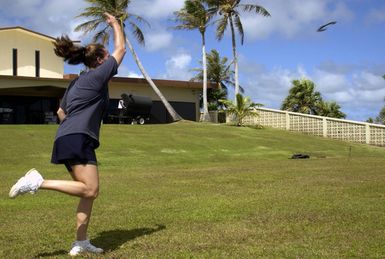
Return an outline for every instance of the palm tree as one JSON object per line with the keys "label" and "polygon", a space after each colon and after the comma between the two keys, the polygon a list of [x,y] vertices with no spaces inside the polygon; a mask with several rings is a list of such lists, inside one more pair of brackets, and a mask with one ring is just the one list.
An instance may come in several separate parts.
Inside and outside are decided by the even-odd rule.
{"label": "palm tree", "polygon": [[207,68],[205,44],[205,35],[206,29],[209,25],[213,15],[209,13],[203,0],[186,0],[184,3],[184,7],[179,11],[174,12],[175,17],[175,21],[181,23],[173,28],[175,29],[194,30],[199,30],[201,35],[202,45],[202,54],[203,76],[203,116],[202,121],[210,121],[210,117],[208,112],[207,89]]}
{"label": "palm tree", "polygon": [[[111,29],[105,22],[104,12],[107,12],[116,17],[123,29],[129,28],[131,32],[138,42],[143,45],[145,44],[144,36],[141,30],[137,24],[137,22],[143,22],[149,24],[141,17],[127,12],[127,8],[131,1],[129,0],[86,0],[90,5],[77,17],[85,17],[91,19],[75,27],[75,31],[82,31],[86,34],[98,30],[94,37],[94,41],[100,41],[105,45],[109,40]],[[166,99],[154,83],[145,70],[134,49],[126,33],[124,34],[127,45],[134,58],[137,65],[144,77],[158,96],[166,108],[168,112],[174,121],[180,121],[182,118],[174,109]]]}
{"label": "palm tree", "polygon": [[[228,57],[221,57],[217,50],[213,49],[211,52],[206,55],[207,59],[207,75],[208,81],[216,84],[218,89],[223,89],[228,90],[228,85],[235,86],[234,75],[234,71],[230,69],[232,63],[228,63]],[[200,68],[192,69],[193,71],[199,72],[190,80],[195,81],[203,81],[203,70]],[[241,86],[240,89],[242,94],[244,90]],[[202,61],[199,62],[202,63]]]}
{"label": "palm tree", "polygon": [[[212,88],[208,89],[208,93],[207,95],[209,106],[220,108],[221,104],[218,100],[227,98],[227,93],[229,85],[234,86],[234,71],[230,69],[231,63],[229,65],[227,57],[220,57],[219,53],[214,49],[209,53],[207,55],[207,78],[209,82],[216,84],[216,89]],[[196,68],[191,70],[198,72],[190,81],[203,81],[203,72],[202,68]],[[243,94],[244,90],[241,86],[240,89]],[[199,62],[202,63],[202,61]]]}
{"label": "palm tree", "polygon": [[292,80],[292,87],[289,91],[289,95],[285,99],[282,104],[281,109],[300,113],[317,115],[320,111],[320,107],[322,102],[322,98],[320,92],[315,91],[315,86],[313,82],[309,80],[305,79],[299,80]]}
{"label": "palm tree", "polygon": [[245,117],[250,116],[259,116],[257,112],[256,112],[254,108],[256,107],[263,106],[262,104],[256,103],[251,102],[250,98],[248,97],[243,97],[239,92],[236,96],[236,100],[237,101],[233,102],[229,100],[221,100],[221,101],[226,107],[226,112],[230,115],[234,115],[236,120],[236,125],[238,126],[242,126],[244,125],[243,121]]}
{"label": "palm tree", "polygon": [[338,118],[342,119],[346,118],[346,114],[341,111],[340,110],[341,107],[335,101],[329,102],[325,101],[320,103],[320,111],[318,115],[323,116],[334,118]]}
{"label": "palm tree", "polygon": [[211,8],[211,11],[219,13],[222,17],[219,19],[216,32],[217,39],[221,40],[223,37],[228,25],[230,25],[232,41],[233,61],[234,65],[235,77],[235,96],[240,92],[239,89],[238,62],[236,47],[235,30],[235,26],[241,38],[241,43],[243,46],[244,38],[244,33],[242,24],[240,16],[241,14],[240,9],[246,12],[254,12],[255,14],[259,14],[266,17],[270,16],[270,13],[263,7],[258,5],[252,4],[241,4],[241,0],[207,0]]}

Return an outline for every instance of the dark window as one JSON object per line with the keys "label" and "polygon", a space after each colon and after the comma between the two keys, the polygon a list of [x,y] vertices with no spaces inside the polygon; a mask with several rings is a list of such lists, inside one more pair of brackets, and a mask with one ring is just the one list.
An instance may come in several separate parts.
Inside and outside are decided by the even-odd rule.
{"label": "dark window", "polygon": [[57,100],[56,98],[38,97],[12,96],[0,96],[0,124],[52,124],[56,123],[56,116]]}
{"label": "dark window", "polygon": [[35,73],[36,77],[40,77],[40,52],[41,51],[37,50],[35,52]]}
{"label": "dark window", "polygon": [[18,66],[17,61],[17,49],[13,49],[13,75],[16,76],[17,76],[17,70]]}

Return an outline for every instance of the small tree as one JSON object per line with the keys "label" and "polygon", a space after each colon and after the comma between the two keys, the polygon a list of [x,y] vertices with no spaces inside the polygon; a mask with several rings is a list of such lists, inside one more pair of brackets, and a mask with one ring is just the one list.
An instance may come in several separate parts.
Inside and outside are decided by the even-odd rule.
{"label": "small tree", "polygon": [[248,97],[243,97],[239,92],[236,96],[236,100],[235,102],[228,100],[220,100],[222,101],[220,102],[224,104],[226,108],[226,112],[230,115],[234,115],[235,117],[237,127],[238,126],[243,126],[244,122],[243,121],[245,117],[250,116],[259,116],[259,114],[255,111],[255,107],[263,106],[262,104],[251,102],[250,98]]}
{"label": "small tree", "polygon": [[365,121],[368,123],[374,123],[374,119],[371,117],[370,117]]}
{"label": "small tree", "polygon": [[[207,55],[207,78],[209,82],[216,84],[216,89],[210,87],[207,91],[207,97],[209,108],[209,110],[212,109],[216,110],[221,108],[222,104],[218,101],[227,98],[227,94],[229,86],[234,86],[234,72],[231,68],[231,63],[229,63],[227,57],[221,57],[219,53],[214,49],[209,53]],[[202,82],[204,77],[203,68],[196,68],[191,70],[198,73],[190,80],[195,81]],[[241,86],[240,88],[241,94],[245,91]],[[202,61],[199,62],[202,63]]]}

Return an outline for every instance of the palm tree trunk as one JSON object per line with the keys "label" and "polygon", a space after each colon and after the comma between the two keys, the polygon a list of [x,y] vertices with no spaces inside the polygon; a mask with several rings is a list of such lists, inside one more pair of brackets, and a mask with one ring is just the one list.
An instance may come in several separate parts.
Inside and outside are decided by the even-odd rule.
{"label": "palm tree trunk", "polygon": [[164,105],[166,109],[172,118],[174,122],[179,121],[183,119],[174,109],[166,99],[154,83],[145,70],[134,49],[131,43],[128,38],[126,38],[126,42],[128,47],[131,52],[138,67],[144,77],[158,96]]}
{"label": "palm tree trunk", "polygon": [[236,48],[236,44],[234,28],[232,17],[230,15],[230,23],[232,38],[232,46],[233,56],[234,68],[235,90],[235,103],[237,102],[237,98],[236,97],[239,92],[239,88],[238,71],[238,64]]}
{"label": "palm tree trunk", "polygon": [[205,37],[203,32],[202,35],[202,55],[203,75],[203,116],[201,119],[201,121],[205,122],[209,122],[210,120],[210,116],[208,111],[207,92],[207,62],[206,58],[205,41]]}

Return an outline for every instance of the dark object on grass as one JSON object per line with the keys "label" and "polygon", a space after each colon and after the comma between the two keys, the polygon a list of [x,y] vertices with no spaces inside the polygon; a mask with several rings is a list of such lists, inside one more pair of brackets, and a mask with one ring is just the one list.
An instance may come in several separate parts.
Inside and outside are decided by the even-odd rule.
{"label": "dark object on grass", "polygon": [[309,159],[310,157],[309,155],[305,154],[293,154],[291,158],[292,159]]}
{"label": "dark object on grass", "polygon": [[324,31],[328,28],[325,28],[330,25],[333,25],[337,23],[336,21],[331,21],[333,22],[330,22],[319,27],[317,31],[320,32]]}

